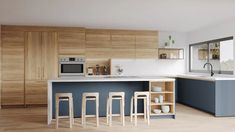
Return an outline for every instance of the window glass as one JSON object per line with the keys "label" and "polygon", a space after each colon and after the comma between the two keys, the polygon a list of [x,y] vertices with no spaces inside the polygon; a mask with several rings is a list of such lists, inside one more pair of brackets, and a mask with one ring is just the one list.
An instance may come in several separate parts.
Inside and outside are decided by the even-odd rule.
{"label": "window glass", "polygon": [[209,72],[210,68],[208,64],[206,68],[203,68],[203,65],[207,62],[211,63],[213,65],[213,69],[215,73],[220,74],[233,74],[234,64],[234,56],[233,58],[234,53],[234,49],[233,45],[234,45],[233,39],[231,36],[230,38],[226,38],[215,40],[205,42],[201,43],[195,44],[190,45],[190,66],[189,71],[192,72]]}
{"label": "window glass", "polygon": [[191,71],[200,72],[206,72],[206,69],[203,68],[203,65],[207,62],[208,58],[208,45],[206,44],[201,44],[197,45],[191,46],[190,51],[191,49]]}

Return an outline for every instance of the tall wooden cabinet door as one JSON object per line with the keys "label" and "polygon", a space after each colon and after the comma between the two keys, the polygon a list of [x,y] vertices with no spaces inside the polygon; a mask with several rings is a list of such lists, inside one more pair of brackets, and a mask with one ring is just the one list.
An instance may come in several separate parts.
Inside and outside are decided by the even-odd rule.
{"label": "tall wooden cabinet door", "polygon": [[41,64],[42,60],[41,53],[42,55],[42,33],[40,32],[29,32],[26,34],[26,38],[25,59],[25,76],[26,80],[41,80],[42,68]]}
{"label": "tall wooden cabinet door", "polygon": [[2,36],[2,86],[2,90],[1,97],[2,105],[23,105],[24,103],[24,32],[17,32],[3,31]]}
{"label": "tall wooden cabinet door", "polygon": [[25,90],[26,88],[25,95],[26,93],[25,100],[26,105],[28,105],[43,104],[47,104],[47,81],[42,81],[26,80],[25,85]]}
{"label": "tall wooden cabinet door", "polygon": [[43,32],[42,35],[42,68],[41,66],[42,74],[41,79],[47,81],[48,79],[52,79],[58,77],[58,63],[57,50],[58,52],[57,43],[57,33],[53,32]]}

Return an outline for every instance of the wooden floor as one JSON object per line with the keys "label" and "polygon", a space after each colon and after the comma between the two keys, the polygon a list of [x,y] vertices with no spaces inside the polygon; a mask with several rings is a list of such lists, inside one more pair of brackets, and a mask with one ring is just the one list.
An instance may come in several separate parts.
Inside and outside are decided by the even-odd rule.
{"label": "wooden floor", "polygon": [[123,132],[235,132],[235,118],[220,118],[216,118],[213,116],[208,114],[177,103],[176,109],[177,115],[176,119],[151,119],[151,125],[147,126],[143,119],[138,120],[139,125],[135,128],[129,121],[129,117],[126,118],[126,126],[123,128],[119,122],[119,118],[114,118],[114,122],[112,127],[107,126],[105,123],[105,118],[100,118],[101,126],[98,128],[95,127],[95,119],[88,119],[89,122],[85,128],[80,125],[80,119],[76,119],[75,124],[72,129],[68,128],[68,120],[62,120],[60,124],[60,129],[54,129],[54,124],[47,126],[47,111],[46,107],[34,108],[0,109],[0,132],[44,132],[56,132],[54,131],[63,132]]}

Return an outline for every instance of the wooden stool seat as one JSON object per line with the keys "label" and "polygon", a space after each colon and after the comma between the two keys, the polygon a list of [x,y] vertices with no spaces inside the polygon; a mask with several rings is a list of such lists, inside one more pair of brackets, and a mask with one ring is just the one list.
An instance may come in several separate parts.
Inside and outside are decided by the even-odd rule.
{"label": "wooden stool seat", "polygon": [[[72,93],[56,93],[56,128],[58,128],[59,124],[59,119],[64,118],[69,118],[70,122],[70,128],[72,128],[72,124],[74,124],[74,120],[73,105],[73,100]],[[69,105],[69,116],[59,116],[59,103],[62,101],[68,101]]]}
{"label": "wooden stool seat", "polygon": [[[115,116],[120,116],[121,118],[122,125],[125,126],[125,110],[124,112],[125,106],[125,93],[123,92],[110,92],[108,97],[107,100],[106,114],[107,122],[107,123],[110,127],[112,124],[112,117]],[[115,100],[120,100],[120,114],[112,114],[112,101]]]}
{"label": "wooden stool seat", "polygon": [[[150,123],[150,105],[149,92],[134,92],[134,96],[131,98],[131,102],[130,111],[131,123],[133,120],[133,115],[135,118],[135,126],[137,126],[137,116],[140,115],[144,115],[144,119],[146,120],[147,119],[148,126]],[[138,107],[137,106],[138,99],[140,99],[144,100],[144,113],[138,113],[137,110]],[[134,106],[134,110],[135,110],[133,114],[133,108]]]}
{"label": "wooden stool seat", "polygon": [[[82,123],[84,126],[86,122],[86,118],[89,117],[96,117],[96,124],[98,128],[99,124],[99,93],[95,92],[91,92],[93,93],[83,93],[82,98]],[[88,100],[91,101],[96,101],[96,115],[86,115],[86,103]]]}

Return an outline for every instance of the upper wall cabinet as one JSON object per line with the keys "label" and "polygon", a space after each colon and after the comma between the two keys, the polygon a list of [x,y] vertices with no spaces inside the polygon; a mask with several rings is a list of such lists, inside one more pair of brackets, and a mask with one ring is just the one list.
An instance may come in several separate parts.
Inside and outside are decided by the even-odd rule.
{"label": "upper wall cabinet", "polygon": [[2,84],[2,88],[1,99],[2,105],[23,105],[24,103],[24,47],[24,32],[8,31],[3,31],[2,34]]}
{"label": "upper wall cabinet", "polygon": [[156,31],[140,31],[136,33],[136,48],[139,49],[154,49],[158,48],[158,32]]}
{"label": "upper wall cabinet", "polygon": [[99,58],[106,59],[111,58],[111,41],[110,30],[91,29],[90,29],[87,29],[86,32],[86,58]]}
{"label": "upper wall cabinet", "polygon": [[156,31],[138,31],[136,34],[136,58],[157,58],[158,39],[158,32]]}
{"label": "upper wall cabinet", "polygon": [[123,30],[113,30],[111,33],[112,47],[113,49],[117,48],[122,49],[135,49],[135,36],[134,32]]}
{"label": "upper wall cabinet", "polygon": [[94,29],[87,29],[86,32],[86,46],[87,50],[89,48],[111,48],[111,39],[110,30]]}
{"label": "upper wall cabinet", "polygon": [[134,31],[124,30],[112,30],[111,35],[112,51],[112,58],[135,58],[135,33]]}
{"label": "upper wall cabinet", "polygon": [[86,30],[82,29],[81,30],[69,32],[68,31],[64,32],[58,32],[58,40],[59,50],[59,54],[64,55],[72,54],[75,55],[85,55],[85,31]]}

